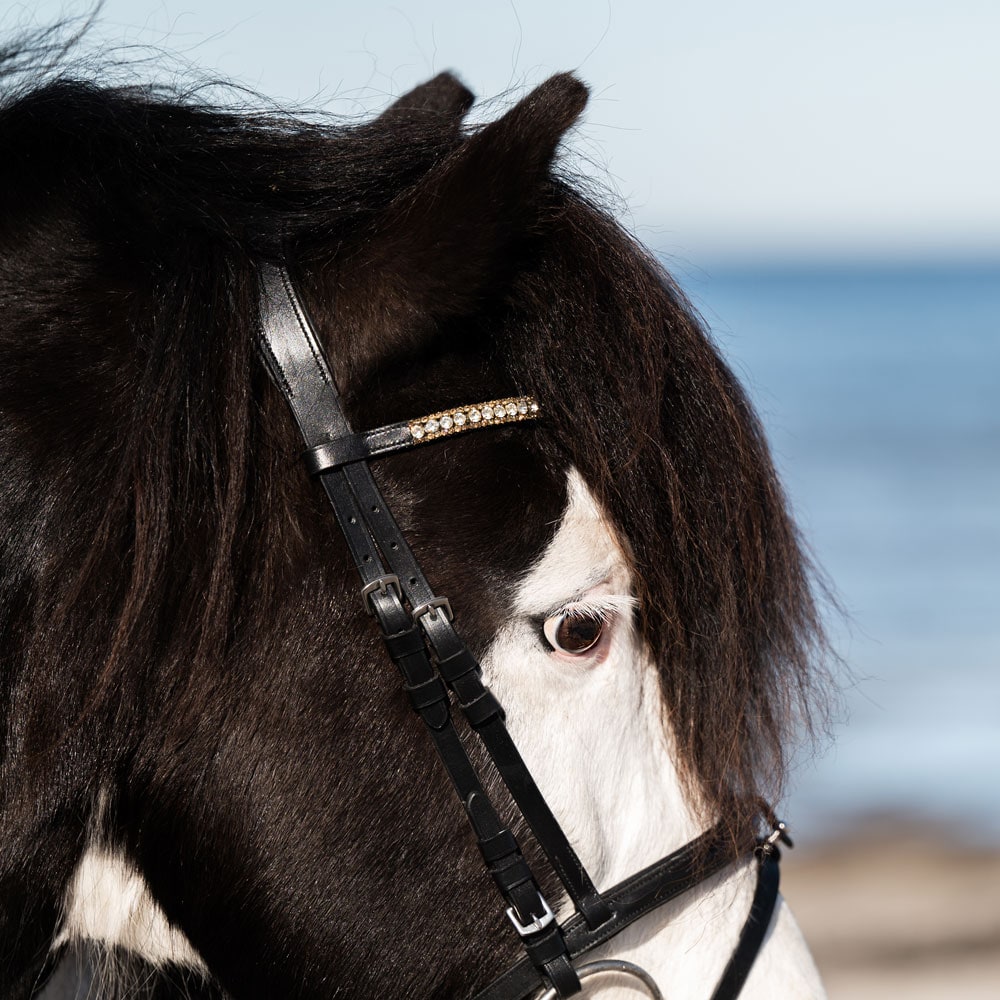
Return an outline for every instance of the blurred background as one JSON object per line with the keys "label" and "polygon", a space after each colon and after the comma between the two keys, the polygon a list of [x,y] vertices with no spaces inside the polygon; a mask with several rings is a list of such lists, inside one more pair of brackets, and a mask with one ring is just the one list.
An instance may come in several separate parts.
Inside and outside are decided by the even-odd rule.
{"label": "blurred background", "polygon": [[[108,0],[87,45],[146,62],[140,74],[184,77],[190,64],[202,75],[239,82],[286,105],[362,117],[441,69],[454,69],[485,102],[472,111],[482,118],[552,72],[572,68],[593,87],[586,120],[571,137],[564,165],[605,187],[610,208],[663,259],[697,307],[758,404],[805,536],[848,615],[828,619],[842,659],[843,703],[817,757],[802,753],[785,811],[801,845],[788,860],[785,889],[814,947],[832,997],[999,997],[1000,989],[1000,402],[1000,132],[995,125],[1000,84],[1000,7],[992,0],[843,0],[835,5],[796,0],[668,2],[476,3],[442,0],[398,4],[244,0]],[[86,4],[37,2],[7,6],[1,30],[87,10]]]}

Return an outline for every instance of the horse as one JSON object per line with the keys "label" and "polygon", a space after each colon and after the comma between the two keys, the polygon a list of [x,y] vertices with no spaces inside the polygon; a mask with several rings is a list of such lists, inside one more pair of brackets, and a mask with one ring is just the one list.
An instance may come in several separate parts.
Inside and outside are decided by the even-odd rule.
{"label": "horse", "polygon": [[[60,71],[39,74],[31,53],[8,49],[1,106],[0,324],[0,995],[11,1000],[55,994],[44,984],[76,961],[98,997],[485,997],[513,964],[535,977],[526,995],[709,997],[744,935],[759,938],[739,982],[744,1000],[824,995],[809,951],[780,895],[752,927],[761,866],[785,831],[760,819],[780,791],[791,743],[814,704],[824,645],[815,578],[749,401],[693,310],[663,266],[556,164],[561,139],[582,115],[588,91],[573,75],[555,75],[485,126],[464,124],[474,96],[450,73],[430,79],[363,124],[213,106],[159,86],[114,86]],[[267,337],[268,316],[292,312],[328,371],[345,428],[396,428],[407,446],[377,454],[373,433],[352,431],[339,458],[308,441],[313,477],[298,462],[303,447]],[[320,482],[372,487],[439,596],[423,607],[385,566],[364,588]],[[431,672],[404,687],[381,645],[386,607],[460,634],[476,699],[462,699],[438,678],[448,660],[419,641],[392,656]],[[673,882],[606,941],[625,897],[607,893],[668,855]],[[596,943],[588,982],[572,943],[589,932]],[[539,792],[541,822],[526,808],[510,771]],[[398,542],[371,529],[376,558],[392,561]],[[548,912],[518,906],[527,884]],[[456,768],[475,792],[455,798]],[[443,731],[459,764],[438,757]],[[491,731],[512,759],[483,744]],[[548,858],[579,860],[576,874]]]}

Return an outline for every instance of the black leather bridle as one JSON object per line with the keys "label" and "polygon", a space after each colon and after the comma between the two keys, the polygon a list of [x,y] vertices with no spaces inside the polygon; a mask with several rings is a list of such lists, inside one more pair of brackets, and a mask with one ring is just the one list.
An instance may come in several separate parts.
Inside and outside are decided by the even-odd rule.
{"label": "black leather bridle", "polygon": [[[525,956],[471,1000],[521,1000],[545,989],[551,997],[567,997],[581,992],[581,979],[607,970],[632,975],[655,997],[659,995],[648,974],[627,962],[577,962],[630,924],[726,868],[733,860],[732,844],[718,826],[603,893],[597,890],[532,778],[505,726],[503,708],[482,680],[480,666],[454,628],[450,602],[432,590],[377,487],[368,464],[371,459],[469,429],[536,418],[540,407],[531,397],[517,397],[464,407],[356,434],[347,423],[330,367],[285,267],[261,265],[260,349],[269,372],[290,407],[306,444],[305,464],[326,492],[361,578],[363,603],[380,628],[388,653],[402,674],[405,692],[426,726],[475,833],[483,859],[506,904],[507,914],[522,941]],[[568,920],[557,922],[509,827],[502,821],[478,777],[451,719],[452,697],[482,743],[577,911]],[[771,831],[746,846],[757,858],[757,882],[748,917],[711,1000],[734,1000],[740,993],[770,923],[778,895],[778,839],[790,844],[784,826],[768,813]]]}

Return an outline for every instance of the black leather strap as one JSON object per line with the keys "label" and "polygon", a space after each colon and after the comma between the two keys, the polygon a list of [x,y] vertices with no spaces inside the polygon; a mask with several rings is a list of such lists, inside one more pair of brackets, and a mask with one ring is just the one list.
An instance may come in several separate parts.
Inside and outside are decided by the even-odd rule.
{"label": "black leather strap", "polygon": [[[404,593],[413,602],[411,576],[420,571],[397,529],[398,540],[378,535],[380,515],[387,510],[366,465],[352,464],[329,470],[320,477],[361,577],[366,603],[379,622],[388,651],[400,671],[412,703],[425,722],[445,769],[467,811],[479,841],[495,842],[506,833],[511,835],[509,855],[488,865],[499,890],[521,924],[529,925],[541,915],[547,906],[513,836],[499,818],[479,780],[451,720],[447,698],[442,699],[425,642],[402,601]],[[264,265],[262,269],[261,349],[270,373],[291,408],[307,446],[312,449],[324,440],[348,438],[351,432],[341,407],[336,387],[322,351],[285,270]],[[568,958],[560,929],[553,921],[521,936],[532,966],[555,987],[560,997],[579,992],[580,984]],[[408,578],[401,588],[398,576],[387,572],[382,556],[395,548],[406,549]],[[361,487],[360,499],[352,484]]]}
{"label": "black leather strap", "polygon": [[303,459],[311,475],[332,470],[349,463],[368,460],[412,447],[414,442],[407,422],[401,422],[362,432],[353,433],[317,445],[304,452]]}
{"label": "black leather strap", "polygon": [[[656,863],[603,893],[613,911],[613,918],[598,930],[590,930],[578,915],[563,923],[563,932],[571,959],[579,959],[652,911],[689,891],[705,880],[719,873],[732,863],[731,844],[721,826],[712,829]],[[758,859],[757,884],[749,916],[742,929],[736,949],[710,1000],[736,1000],[759,951],[774,911],[778,892],[778,852],[764,840],[754,849]],[[525,1000],[545,986],[531,962],[522,960],[471,999],[476,1000]]]}
{"label": "black leather strap", "polygon": [[[455,694],[470,723],[478,733],[521,812],[571,898],[593,928],[599,926],[610,917],[610,912],[540,792],[506,728],[501,707],[482,681],[480,667],[457,633],[447,615],[430,611],[419,618],[443,678]],[[438,600],[377,488],[366,465],[359,463],[343,466],[343,473],[364,511],[365,516],[393,573],[400,579],[405,594],[413,608],[430,605]]]}
{"label": "black leather strap", "polygon": [[[593,928],[610,918],[610,912],[545,801],[505,728],[501,706],[481,680],[479,667],[444,613],[430,611],[419,618],[443,676],[481,738],[524,817],[571,898]],[[311,457],[363,437],[352,432],[343,413],[335,383],[317,339],[285,269],[263,265],[262,336],[265,360],[295,415]],[[366,588],[386,575],[380,553],[413,610],[438,602],[363,459],[337,464],[319,476],[332,504]]]}
{"label": "black leather strap", "polygon": [[775,845],[764,843],[758,849],[758,870],[757,883],[749,914],[741,932],[737,945],[710,1000],[734,1000],[739,996],[762,945],[773,916],[778,899],[780,878],[779,853]]}
{"label": "black leather strap", "polygon": [[286,269],[262,264],[260,274],[262,287],[259,346],[270,374],[289,404],[307,446],[311,447],[324,441],[350,434],[350,429],[344,417],[335,385],[323,352],[300,303]]}
{"label": "black leather strap", "polygon": [[[608,940],[650,911],[684,893],[704,879],[721,870],[730,861],[730,856],[721,850],[723,841],[719,829],[714,829],[607,891],[605,897],[612,910],[612,918],[596,930],[589,928],[580,914],[569,919],[561,926],[570,956],[575,960]],[[509,969],[484,990],[474,996],[473,1000],[522,1000],[545,986],[531,962],[523,960]]]}

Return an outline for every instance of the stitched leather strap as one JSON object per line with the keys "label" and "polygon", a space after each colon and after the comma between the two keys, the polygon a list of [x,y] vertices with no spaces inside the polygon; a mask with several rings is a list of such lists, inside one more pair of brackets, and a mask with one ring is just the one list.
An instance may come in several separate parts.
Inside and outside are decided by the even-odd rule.
{"label": "stitched leather strap", "polygon": [[311,475],[317,475],[349,463],[368,460],[412,447],[413,443],[408,423],[402,422],[362,432],[349,434],[331,441],[321,443],[307,450],[302,457]]}
{"label": "stitched leather strap", "polygon": [[[480,736],[528,824],[571,898],[592,926],[600,926],[611,914],[545,801],[503,724],[502,709],[481,680],[479,667],[444,614],[431,612],[419,617],[442,674]],[[304,309],[285,270],[263,264],[262,339],[265,343],[264,357],[275,380],[292,409],[311,455],[315,455],[330,443],[364,438],[353,434],[345,418],[333,378]],[[384,576],[379,552],[399,582],[402,592],[414,610],[438,601],[378,489],[366,463],[361,459],[337,466],[318,476],[330,498],[366,587]],[[356,501],[352,504],[341,483],[345,483]]]}
{"label": "stitched leather strap", "polygon": [[[571,957],[576,960],[612,938],[627,927],[652,911],[689,891],[706,879],[721,872],[732,863],[731,846],[721,825],[710,830],[671,854],[603,893],[613,910],[614,918],[601,928],[592,931],[578,915],[563,923],[563,931]],[[765,842],[759,842],[756,851],[759,863],[754,899],[736,949],[710,1000],[736,1000],[763,942],[777,900],[778,852]],[[471,1000],[524,1000],[543,988],[544,984],[530,962],[522,960],[474,996]]]}
{"label": "stitched leather strap", "polygon": [[[319,476],[360,574],[367,605],[379,622],[388,651],[403,676],[405,688],[426,725],[450,779],[466,809],[479,842],[493,842],[507,830],[486,795],[451,720],[448,700],[435,696],[434,683],[437,676],[423,639],[402,602],[404,594],[413,603],[410,580],[419,570],[397,527],[393,538],[378,535],[378,526],[387,508],[365,464],[357,463],[334,468]],[[261,349],[269,371],[290,406],[308,448],[314,448],[325,440],[343,439],[351,435],[333,379],[320,346],[285,269],[262,266]],[[540,917],[547,906],[512,834],[508,856],[489,865],[495,884],[522,925],[530,925]],[[570,996],[581,988],[569,960],[559,927],[550,923],[522,935],[526,952],[541,976],[545,976],[561,996]],[[387,573],[382,554],[405,547],[408,561],[396,565],[410,574],[401,588],[398,575]]]}
{"label": "stitched leather strap", "polygon": [[[482,680],[479,665],[458,635],[447,615],[430,611],[419,618],[443,678],[454,693],[469,722],[478,733],[515,801],[568,893],[592,927],[598,926],[610,918],[610,912],[554,816],[522,759],[506,728],[501,707]],[[361,463],[343,467],[343,471],[362,507],[392,572],[402,581],[405,594],[413,608],[432,605],[437,599],[365,465]]]}

